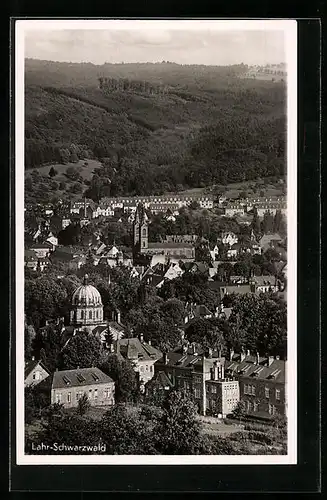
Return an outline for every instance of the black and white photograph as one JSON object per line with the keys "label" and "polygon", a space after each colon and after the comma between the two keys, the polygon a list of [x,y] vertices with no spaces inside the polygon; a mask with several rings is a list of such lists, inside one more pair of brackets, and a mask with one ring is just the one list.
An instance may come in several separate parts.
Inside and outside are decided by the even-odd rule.
{"label": "black and white photograph", "polygon": [[16,241],[16,451],[18,464],[297,464],[297,360],[296,291],[297,247],[296,236],[297,187],[296,22],[284,20],[39,20],[17,20],[15,30],[15,105],[16,147],[15,157]]}

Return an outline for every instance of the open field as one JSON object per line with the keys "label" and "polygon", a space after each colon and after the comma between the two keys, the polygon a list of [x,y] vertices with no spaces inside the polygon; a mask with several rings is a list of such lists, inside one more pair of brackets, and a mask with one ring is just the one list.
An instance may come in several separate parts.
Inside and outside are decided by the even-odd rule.
{"label": "open field", "polygon": [[[94,169],[101,167],[101,163],[97,160],[91,159],[86,159],[84,160],[80,160],[76,163],[58,164],[51,164],[44,166],[42,166],[31,169],[25,171],[25,175],[29,175],[32,171],[37,170],[41,175],[48,176],[49,172],[52,166],[58,173],[58,176],[55,177],[56,180],[64,180],[68,179],[64,175],[68,167],[72,167],[76,168],[84,179],[90,180],[93,174]],[[86,161],[88,164],[87,166],[83,166]]]}

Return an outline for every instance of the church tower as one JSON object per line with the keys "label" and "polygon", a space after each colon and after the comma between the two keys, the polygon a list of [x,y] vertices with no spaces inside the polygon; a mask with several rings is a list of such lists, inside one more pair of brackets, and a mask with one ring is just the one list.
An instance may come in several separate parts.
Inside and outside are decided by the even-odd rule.
{"label": "church tower", "polygon": [[139,202],[135,215],[133,226],[133,237],[134,247],[135,251],[141,253],[148,249],[148,218],[145,211],[144,206]]}

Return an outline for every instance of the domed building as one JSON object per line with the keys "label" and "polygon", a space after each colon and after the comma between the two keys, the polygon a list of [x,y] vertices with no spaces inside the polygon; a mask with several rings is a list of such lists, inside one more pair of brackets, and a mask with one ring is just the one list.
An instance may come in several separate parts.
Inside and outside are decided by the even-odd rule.
{"label": "domed building", "polygon": [[72,297],[72,308],[70,314],[70,320],[71,324],[81,327],[89,327],[92,329],[104,323],[103,318],[103,305],[101,296],[98,290],[93,286],[88,283],[88,276],[85,275],[83,283],[75,291]]}

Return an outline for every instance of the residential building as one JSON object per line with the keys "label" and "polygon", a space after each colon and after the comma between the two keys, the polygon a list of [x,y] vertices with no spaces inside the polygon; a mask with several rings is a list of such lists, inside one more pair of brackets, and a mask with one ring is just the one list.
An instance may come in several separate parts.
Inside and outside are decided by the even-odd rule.
{"label": "residential building", "polygon": [[250,280],[250,284],[255,286],[255,293],[277,292],[278,290],[277,280],[276,280],[275,276],[252,276]]}
{"label": "residential building", "polygon": [[[200,346],[193,344],[189,346],[185,344],[181,347],[164,354],[162,358],[156,362],[155,367],[156,379],[158,382],[158,373],[164,373],[170,382],[172,386],[188,392],[192,395],[200,413],[205,414],[209,412],[223,418],[233,411],[239,400],[239,395],[238,382],[232,379],[226,378],[224,372],[225,358],[221,357],[219,352],[208,350],[207,355]],[[148,394],[154,388],[151,385],[147,389]],[[165,377],[163,383],[167,386]],[[157,384],[154,387],[157,391]]]}
{"label": "residential building", "polygon": [[225,207],[225,216],[228,217],[232,217],[235,215],[243,215],[245,214],[245,210],[244,206],[240,206],[239,204],[230,204]]}
{"label": "residential building", "polygon": [[38,384],[42,381],[49,377],[50,373],[42,362],[33,358],[25,364],[24,377],[24,387],[30,386],[34,386]]}
{"label": "residential building", "polygon": [[135,372],[138,374],[140,382],[146,383],[154,376],[154,365],[156,361],[162,357],[162,352],[155,348],[149,343],[144,342],[142,335],[141,338],[132,338],[120,339],[113,343],[113,351],[120,355],[131,363]]}
{"label": "residential building", "polygon": [[264,252],[270,248],[274,248],[279,245],[282,241],[282,239],[280,235],[276,233],[274,234],[267,234],[263,235],[259,241],[260,246]]}
{"label": "residential building", "polygon": [[229,245],[231,248],[234,244],[238,243],[238,237],[235,233],[231,232],[223,232],[220,237],[219,240],[225,245]]}
{"label": "residential building", "polygon": [[49,257],[50,254],[52,250],[52,244],[48,242],[44,242],[46,243],[42,243],[38,244],[36,243],[32,245],[30,249],[34,251],[38,259],[39,258],[44,258]]}
{"label": "residential building", "polygon": [[113,406],[115,403],[115,384],[113,380],[99,369],[95,367],[90,367],[71,370],[58,371],[54,372],[51,391],[51,404],[60,403],[66,408],[78,407],[78,402],[82,397],[86,393],[91,406]]}
{"label": "residential building", "polygon": [[261,418],[270,418],[277,414],[286,415],[287,408],[285,382],[286,368],[286,361],[280,359],[272,356],[266,357],[262,357],[257,353],[253,355],[248,351],[240,354],[231,353],[230,360],[226,362],[225,369],[228,376],[238,381],[240,389],[240,400],[245,403],[245,410],[249,415]]}

